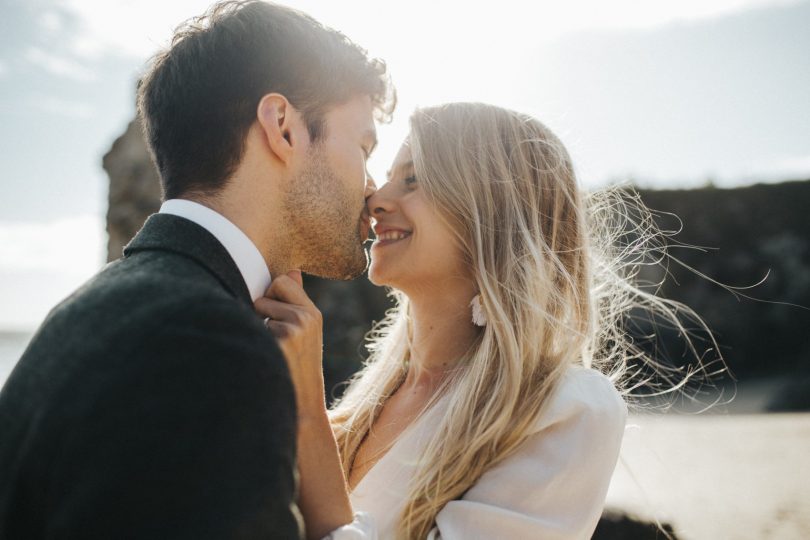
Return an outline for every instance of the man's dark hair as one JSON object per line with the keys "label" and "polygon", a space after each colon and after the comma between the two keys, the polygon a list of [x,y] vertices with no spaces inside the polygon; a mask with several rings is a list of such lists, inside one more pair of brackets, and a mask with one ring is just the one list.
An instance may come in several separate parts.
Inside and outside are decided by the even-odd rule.
{"label": "man's dark hair", "polygon": [[389,119],[396,101],[382,60],[368,58],[366,51],[335,30],[325,27],[305,13],[259,0],[222,2],[211,7],[206,14],[186,22],[177,29],[169,49],[156,55],[150,70],[140,81],[138,89],[138,108],[147,141],[162,180],[165,199],[174,198],[188,193],[215,194],[233,173],[242,159],[247,132],[255,120],[258,103],[264,95],[275,92],[284,95],[303,116],[312,140],[316,141],[324,135],[324,113],[358,95],[370,95],[379,121]]}

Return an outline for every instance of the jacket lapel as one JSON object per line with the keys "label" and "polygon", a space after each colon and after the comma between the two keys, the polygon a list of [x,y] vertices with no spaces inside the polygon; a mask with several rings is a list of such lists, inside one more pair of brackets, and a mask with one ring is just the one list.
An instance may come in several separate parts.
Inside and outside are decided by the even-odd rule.
{"label": "jacket lapel", "polygon": [[169,214],[157,214],[150,215],[142,228],[124,249],[124,258],[141,251],[158,250],[173,252],[191,258],[211,272],[233,296],[252,306],[252,301],[246,284],[236,264],[222,244],[203,227],[187,219]]}

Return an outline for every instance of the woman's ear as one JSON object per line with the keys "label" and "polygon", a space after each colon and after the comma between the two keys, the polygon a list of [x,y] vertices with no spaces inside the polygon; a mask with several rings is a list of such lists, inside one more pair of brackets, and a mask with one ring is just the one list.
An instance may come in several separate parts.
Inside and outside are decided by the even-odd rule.
{"label": "woman's ear", "polygon": [[297,135],[299,131],[298,125],[301,121],[300,116],[284,96],[277,93],[272,93],[264,96],[260,101],[257,108],[257,118],[270,151],[283,163],[289,163],[292,158],[295,144],[302,142]]}

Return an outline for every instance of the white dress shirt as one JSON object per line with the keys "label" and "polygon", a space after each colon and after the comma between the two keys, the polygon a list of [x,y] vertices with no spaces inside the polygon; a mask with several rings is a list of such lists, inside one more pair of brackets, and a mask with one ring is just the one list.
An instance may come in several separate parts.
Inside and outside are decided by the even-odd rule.
{"label": "white dress shirt", "polygon": [[264,295],[271,282],[271,276],[266,263],[259,250],[249,237],[233,223],[218,212],[201,204],[189,200],[179,199],[171,199],[164,202],[160,209],[160,213],[178,216],[189,220],[203,227],[215,237],[225,248],[236,264],[246,284],[252,300],[256,300]]}
{"label": "white dress shirt", "polygon": [[[609,483],[618,458],[627,414],[626,404],[608,378],[593,370],[573,366],[564,376],[530,436],[515,453],[483,474],[460,499],[449,502],[438,514],[427,540],[530,539],[559,540],[590,539],[601,514]],[[351,525],[332,533],[331,538],[338,540],[385,540],[394,538],[399,515],[405,506],[410,480],[414,475],[421,449],[436,428],[448,403],[446,395],[404,431],[397,441],[363,478],[350,495],[353,509],[359,513]]]}

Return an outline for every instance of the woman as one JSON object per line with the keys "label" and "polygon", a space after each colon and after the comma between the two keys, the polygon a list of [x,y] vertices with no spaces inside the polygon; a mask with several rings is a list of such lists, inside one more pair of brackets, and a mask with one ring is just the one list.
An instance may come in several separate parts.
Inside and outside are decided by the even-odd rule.
{"label": "woman", "polygon": [[[411,119],[411,132],[395,160],[386,183],[367,200],[377,237],[371,248],[370,280],[393,289],[398,304],[371,336],[371,357],[330,412],[325,409],[321,368],[319,315],[298,284],[286,276],[275,280],[267,300],[256,305],[280,339],[298,392],[300,504],[310,538],[319,538],[343,523],[354,522],[333,532],[331,538],[409,538],[419,539],[528,538],[559,539],[590,538],[599,518],[620,447],[627,406],[615,386],[631,351],[616,323],[633,298],[646,297],[623,276],[633,274],[609,259],[614,232],[599,227],[601,210],[580,195],[569,156],[560,142],[543,124],[528,116],[488,105],[456,103],[417,111]],[[278,302],[295,307],[286,314]]]}

